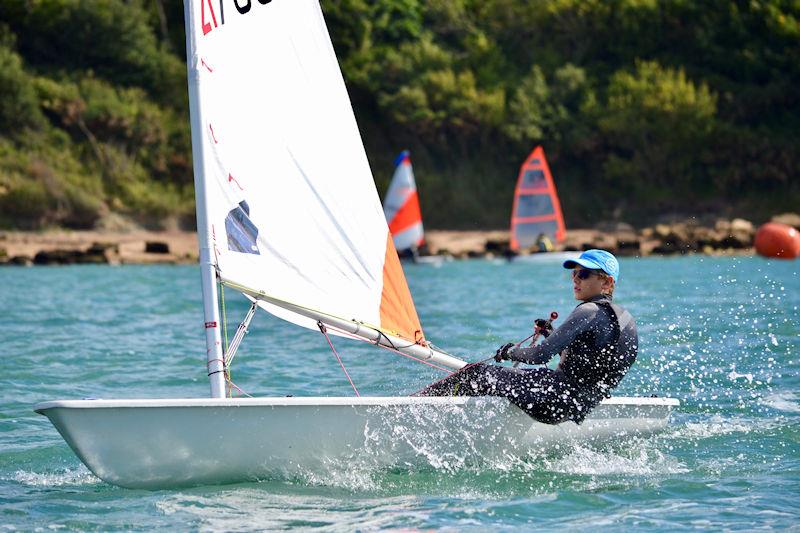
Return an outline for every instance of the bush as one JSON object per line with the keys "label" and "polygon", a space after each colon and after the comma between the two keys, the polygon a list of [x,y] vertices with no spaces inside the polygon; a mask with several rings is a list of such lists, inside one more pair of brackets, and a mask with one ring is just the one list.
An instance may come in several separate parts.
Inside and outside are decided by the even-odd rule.
{"label": "bush", "polygon": [[0,87],[2,87],[2,96],[0,96],[0,130],[6,135],[15,137],[24,135],[24,130],[29,128],[36,129],[43,127],[44,123],[44,118],[39,108],[39,103],[31,82],[31,78],[24,69],[21,57],[9,46],[14,41],[9,35],[7,26],[0,24]]}
{"label": "bush", "polygon": [[[622,70],[614,74],[609,82],[607,103],[599,122],[600,132],[610,150],[604,165],[605,182],[618,188],[623,184],[628,191],[637,191],[640,196],[650,195],[659,207],[670,207],[684,203],[693,196],[692,191],[706,178],[701,169],[696,168],[698,156],[713,145],[717,98],[704,83],[696,84],[688,79],[684,71],[661,67],[657,62],[638,61],[633,72]],[[672,202],[662,203],[671,196]]]}

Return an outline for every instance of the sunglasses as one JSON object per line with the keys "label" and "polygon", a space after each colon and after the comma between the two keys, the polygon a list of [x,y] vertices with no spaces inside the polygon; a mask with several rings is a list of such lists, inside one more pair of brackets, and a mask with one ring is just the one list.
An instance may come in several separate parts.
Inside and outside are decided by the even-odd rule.
{"label": "sunglasses", "polygon": [[573,279],[585,280],[589,278],[593,275],[597,275],[599,276],[604,274],[601,270],[581,269],[576,269],[572,271],[572,275]]}

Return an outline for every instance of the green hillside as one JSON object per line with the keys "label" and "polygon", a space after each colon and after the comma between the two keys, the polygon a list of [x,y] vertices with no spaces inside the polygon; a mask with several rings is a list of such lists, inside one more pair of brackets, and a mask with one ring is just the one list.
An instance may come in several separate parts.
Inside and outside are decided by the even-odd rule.
{"label": "green hillside", "polygon": [[[644,224],[666,214],[746,216],[759,221],[776,211],[797,210],[800,198],[800,91],[800,5],[797,1],[515,0],[322,0],[322,4],[380,193],[386,189],[397,151],[411,149],[427,226],[442,228],[506,227],[518,166],[537,143],[544,146],[558,186],[568,225],[592,225],[604,219]],[[3,0],[0,11],[0,226],[32,229],[51,226],[90,228],[118,214],[150,227],[193,223],[193,197],[182,5],[176,0]]]}

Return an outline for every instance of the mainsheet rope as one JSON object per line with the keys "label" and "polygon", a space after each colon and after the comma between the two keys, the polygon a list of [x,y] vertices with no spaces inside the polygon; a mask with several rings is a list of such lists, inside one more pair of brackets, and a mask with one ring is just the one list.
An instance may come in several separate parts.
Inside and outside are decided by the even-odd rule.
{"label": "mainsheet rope", "polygon": [[[423,391],[444,381],[455,375],[460,373],[468,369],[487,362],[495,358],[495,356],[491,356],[487,358],[467,365],[451,373],[430,385],[428,385],[410,395],[411,396],[417,396]],[[541,333],[537,327],[532,334],[516,343],[513,347],[518,348],[525,342],[530,339],[533,339],[531,345],[535,344],[541,334]]]}
{"label": "mainsheet rope", "polygon": [[325,337],[329,345],[337,359],[340,365],[352,387],[357,397],[360,397],[360,394],[346,369],[327,332],[326,327],[321,321],[317,321],[317,325],[322,333]]}
{"label": "mainsheet rope", "polygon": [[[341,335],[358,341],[378,346],[378,347],[405,357],[432,367],[445,372],[450,372],[449,369],[439,366],[424,360],[405,353],[396,348],[387,346],[373,342],[358,336],[352,334],[344,330],[329,325],[325,328],[336,332]],[[385,337],[383,333],[380,334]]]}
{"label": "mainsheet rope", "polygon": [[[493,356],[477,362],[466,365],[460,369],[451,372],[449,369],[436,365],[404,353],[398,350],[377,344],[376,345],[387,350],[443,371],[448,372],[448,375],[434,383],[434,385],[443,381],[454,375],[459,373],[467,369],[486,362],[494,358]],[[332,343],[325,330],[325,326],[318,322],[318,326],[328,341],[350,382],[355,390],[355,386],[349,376],[338,354],[333,347]],[[370,342],[366,340],[334,327],[328,326],[328,328],[351,338],[365,342]],[[515,344],[517,347],[535,335],[531,335]],[[429,385],[409,396],[415,396],[430,386]],[[357,390],[355,394],[359,395]]]}

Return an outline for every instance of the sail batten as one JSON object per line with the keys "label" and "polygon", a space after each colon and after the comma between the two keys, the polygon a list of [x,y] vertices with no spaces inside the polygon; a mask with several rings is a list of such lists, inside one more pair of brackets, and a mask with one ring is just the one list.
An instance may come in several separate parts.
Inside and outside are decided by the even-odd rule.
{"label": "sail batten", "polygon": [[[412,342],[424,338],[414,305],[393,246],[389,249],[390,235],[342,75],[317,0],[277,0],[255,4],[245,15],[232,11],[214,22],[211,18],[212,1],[188,0],[187,35],[192,65],[190,76],[199,89],[192,122],[198,195],[198,233],[214,254],[216,269],[224,279],[328,314],[373,324]],[[314,323],[290,310],[271,307],[267,310],[286,320],[305,327],[315,327]]]}

